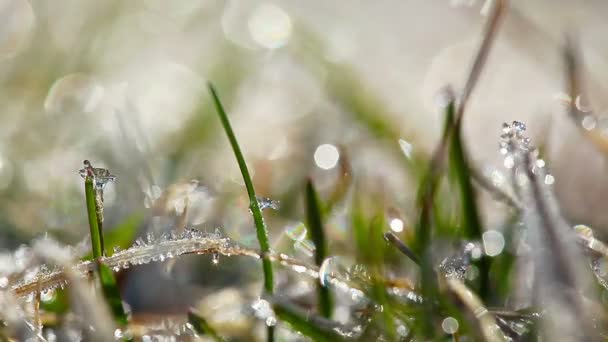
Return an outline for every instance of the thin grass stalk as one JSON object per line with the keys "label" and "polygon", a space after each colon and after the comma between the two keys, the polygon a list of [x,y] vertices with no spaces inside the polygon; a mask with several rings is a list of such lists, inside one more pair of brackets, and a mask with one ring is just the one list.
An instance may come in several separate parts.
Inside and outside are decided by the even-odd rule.
{"label": "thin grass stalk", "polygon": [[[273,294],[274,290],[274,286],[272,264],[269,258],[270,246],[268,233],[257,198],[251,177],[244,158],[228,117],[213,85],[209,82],[208,87],[210,92],[219,117],[226,134],[229,140],[238,164],[248,193],[249,201],[249,207],[253,217],[256,230],[257,237],[263,257],[262,261],[264,277],[264,288],[267,293]],[[267,340],[274,341],[274,326],[267,326],[268,333]]]}
{"label": "thin grass stalk", "polygon": [[[208,86],[219,117],[226,134],[229,140],[241,172],[248,194],[250,204],[249,205],[255,224],[258,241],[263,254],[270,252],[270,246],[267,229],[258,203],[253,183],[244,158],[228,117],[213,85],[209,82]],[[263,259],[264,283],[264,289],[271,295],[274,287],[273,280],[273,274],[271,262],[267,255]]]}
{"label": "thin grass stalk", "polygon": [[[326,251],[327,247],[323,224],[321,215],[322,215],[318,196],[311,179],[308,179],[306,183],[306,212],[310,236],[315,246],[314,260],[317,267],[320,267],[327,256]],[[322,316],[330,318],[333,310],[333,306],[330,289],[319,282],[317,284],[319,312]]]}
{"label": "thin grass stalk", "polygon": [[388,232],[384,234],[385,241],[386,240],[389,242],[402,253],[412,260],[415,263],[420,267],[420,260],[419,256],[414,253],[414,251],[409,248],[397,235],[392,232]]}
{"label": "thin grass stalk", "polygon": [[101,258],[104,254],[103,235],[97,213],[96,196],[96,192],[94,186],[93,176],[89,175],[85,178],[85,194],[87,209],[89,224],[93,257],[95,259]]}

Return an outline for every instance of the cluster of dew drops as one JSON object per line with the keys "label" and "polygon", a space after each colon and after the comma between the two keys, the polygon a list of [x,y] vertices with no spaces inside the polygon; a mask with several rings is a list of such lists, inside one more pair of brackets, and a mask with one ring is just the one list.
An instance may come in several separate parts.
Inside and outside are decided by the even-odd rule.
{"label": "cluster of dew drops", "polygon": [[505,122],[503,122],[502,127],[499,144],[499,151],[504,157],[503,164],[506,169],[516,169],[522,162],[525,155],[529,154],[534,160],[531,171],[536,174],[544,175],[543,181],[547,185],[552,185],[555,181],[554,176],[547,172],[546,167],[546,162],[542,159],[538,158],[539,153],[538,149],[531,144],[531,139],[526,134],[527,128],[525,124],[519,121],[512,121],[511,125]]}

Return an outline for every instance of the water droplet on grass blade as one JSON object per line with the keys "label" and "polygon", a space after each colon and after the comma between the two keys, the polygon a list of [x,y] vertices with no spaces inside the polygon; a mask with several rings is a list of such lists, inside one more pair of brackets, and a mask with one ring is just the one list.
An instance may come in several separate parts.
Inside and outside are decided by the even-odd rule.
{"label": "water droplet on grass blade", "polygon": [[256,197],[258,204],[260,210],[264,210],[268,208],[275,210],[279,210],[280,208],[280,201],[265,197],[260,196],[256,196]]}
{"label": "water droplet on grass blade", "polygon": [[452,317],[448,317],[443,320],[441,325],[444,332],[448,334],[453,334],[457,332],[459,328],[459,324],[457,320]]}
{"label": "water droplet on grass blade", "polygon": [[596,123],[596,118],[592,115],[587,115],[582,119],[581,124],[584,129],[589,131],[593,130],[596,126],[597,122]]}
{"label": "water droplet on grass blade", "polygon": [[486,255],[491,256],[496,256],[500,254],[503,250],[505,246],[505,240],[503,234],[497,231],[493,230],[489,230],[483,233],[482,237],[484,248]]}

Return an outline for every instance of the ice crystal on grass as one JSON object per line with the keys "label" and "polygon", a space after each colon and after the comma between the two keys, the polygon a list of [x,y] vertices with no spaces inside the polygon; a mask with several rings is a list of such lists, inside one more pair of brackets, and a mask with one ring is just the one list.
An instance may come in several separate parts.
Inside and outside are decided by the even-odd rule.
{"label": "ice crystal on grass", "polygon": [[88,176],[93,177],[95,182],[96,188],[103,191],[107,183],[115,181],[117,177],[111,173],[108,169],[100,168],[94,168],[89,160],[84,160],[84,168],[79,170],[79,174],[84,178]]}
{"label": "ice crystal on grass", "polygon": [[260,196],[256,196],[260,210],[271,209],[275,210],[279,210],[280,208],[280,203],[278,200],[274,200],[270,198]]}
{"label": "ice crystal on grass", "polygon": [[[548,173],[545,161],[538,158],[538,150],[531,146],[530,139],[525,136],[525,125],[516,121],[510,125],[503,124],[500,145],[500,153],[511,160],[506,166],[513,169],[515,191],[522,200],[522,217],[527,229],[526,243],[530,245],[530,253],[525,253],[520,257],[531,257],[534,263],[534,273],[525,275],[531,279],[534,287],[543,290],[531,297],[536,305],[548,308],[546,317],[543,321],[543,332],[548,339],[562,338],[571,339],[585,339],[594,337],[594,331],[583,327],[589,327],[588,311],[585,303],[574,290],[593,297],[590,287],[589,269],[582,264],[582,255],[576,244],[577,237],[561,215],[558,203],[553,193],[552,185],[555,179]],[[572,308],[568,310],[559,309],[566,307]]]}

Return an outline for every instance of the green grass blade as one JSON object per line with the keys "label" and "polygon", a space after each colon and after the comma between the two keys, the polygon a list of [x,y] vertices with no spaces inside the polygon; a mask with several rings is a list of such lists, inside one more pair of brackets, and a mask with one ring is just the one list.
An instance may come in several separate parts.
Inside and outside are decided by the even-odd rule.
{"label": "green grass blade", "polygon": [[217,342],[224,342],[225,340],[219,335],[217,333],[200,314],[193,309],[188,310],[188,321],[194,328],[198,333],[204,335],[208,336],[212,339]]}
{"label": "green grass blade", "polygon": [[122,326],[126,326],[128,323],[128,317],[123,307],[120,293],[113,273],[111,269],[100,261],[96,259],[97,265],[97,269],[104,296],[110,308],[117,323]]}
{"label": "green grass blade", "polygon": [[402,253],[412,260],[416,264],[420,267],[420,260],[419,256],[414,253],[397,235],[392,232],[388,232],[384,234],[385,240],[392,244],[396,248]]}
{"label": "green grass blade", "polygon": [[[322,215],[318,195],[312,182],[309,178],[306,183],[306,212],[310,236],[315,246],[315,255],[314,253],[315,264],[320,267],[327,256],[326,254],[327,246],[322,220]],[[321,315],[328,318],[332,316],[333,306],[330,290],[319,282],[317,284],[318,289],[319,311]]]}
{"label": "green grass blade", "polygon": [[269,253],[270,247],[267,229],[263,219],[262,213],[258,204],[252,180],[243,155],[227,115],[221,102],[213,85],[209,82],[208,87],[223,127],[229,140],[239,166],[249,197],[250,206],[256,229],[257,236],[261,250],[264,255],[263,261],[264,279],[264,287],[267,292],[273,294],[273,274],[271,262],[267,254]]}
{"label": "green grass blade", "polygon": [[315,341],[322,342],[335,342],[344,341],[345,339],[334,331],[335,327],[339,326],[339,324],[328,319],[310,314],[290,303],[281,300],[273,302],[273,309],[276,315],[281,321],[289,324],[293,329]]}
{"label": "green grass blade", "polygon": [[97,215],[96,206],[96,195],[92,177],[88,176],[85,179],[85,193],[87,209],[90,231],[93,256],[96,259],[102,257],[104,253],[103,236]]}
{"label": "green grass blade", "polygon": [[388,341],[397,341],[396,331],[394,323],[393,312],[392,308],[388,300],[388,296],[384,282],[384,273],[385,261],[387,249],[383,234],[387,227],[383,213],[373,217],[369,225],[368,245],[370,250],[371,260],[369,267],[369,271],[371,275],[372,282],[371,291],[372,298],[383,308],[381,314],[382,326],[385,332]]}
{"label": "green grass blade", "polygon": [[[462,138],[462,127],[461,122],[455,122],[454,113],[454,105],[452,102],[448,107],[446,119],[446,128],[450,125],[454,125],[454,131],[450,139],[449,158],[449,169],[455,177],[459,191],[461,202],[461,208],[462,212],[461,225],[463,229],[461,233],[465,239],[481,240],[482,234],[482,226],[480,216],[478,209],[476,194],[472,182],[473,177]],[[481,259],[475,262],[479,269],[479,283],[478,287],[479,295],[484,301],[488,299],[490,282],[489,277],[491,258],[482,255]]]}
{"label": "green grass blade", "polygon": [[[213,85],[209,82],[208,87],[222,125],[229,140],[241,172],[248,193],[249,201],[249,205],[254,221],[258,240],[263,257],[262,262],[264,277],[264,290],[271,295],[274,291],[273,271],[271,261],[269,257],[270,247],[267,229],[257,199],[252,180],[243,155],[235,135],[233,131],[228,117]],[[267,341],[274,341],[274,326],[268,326],[267,331]]]}

